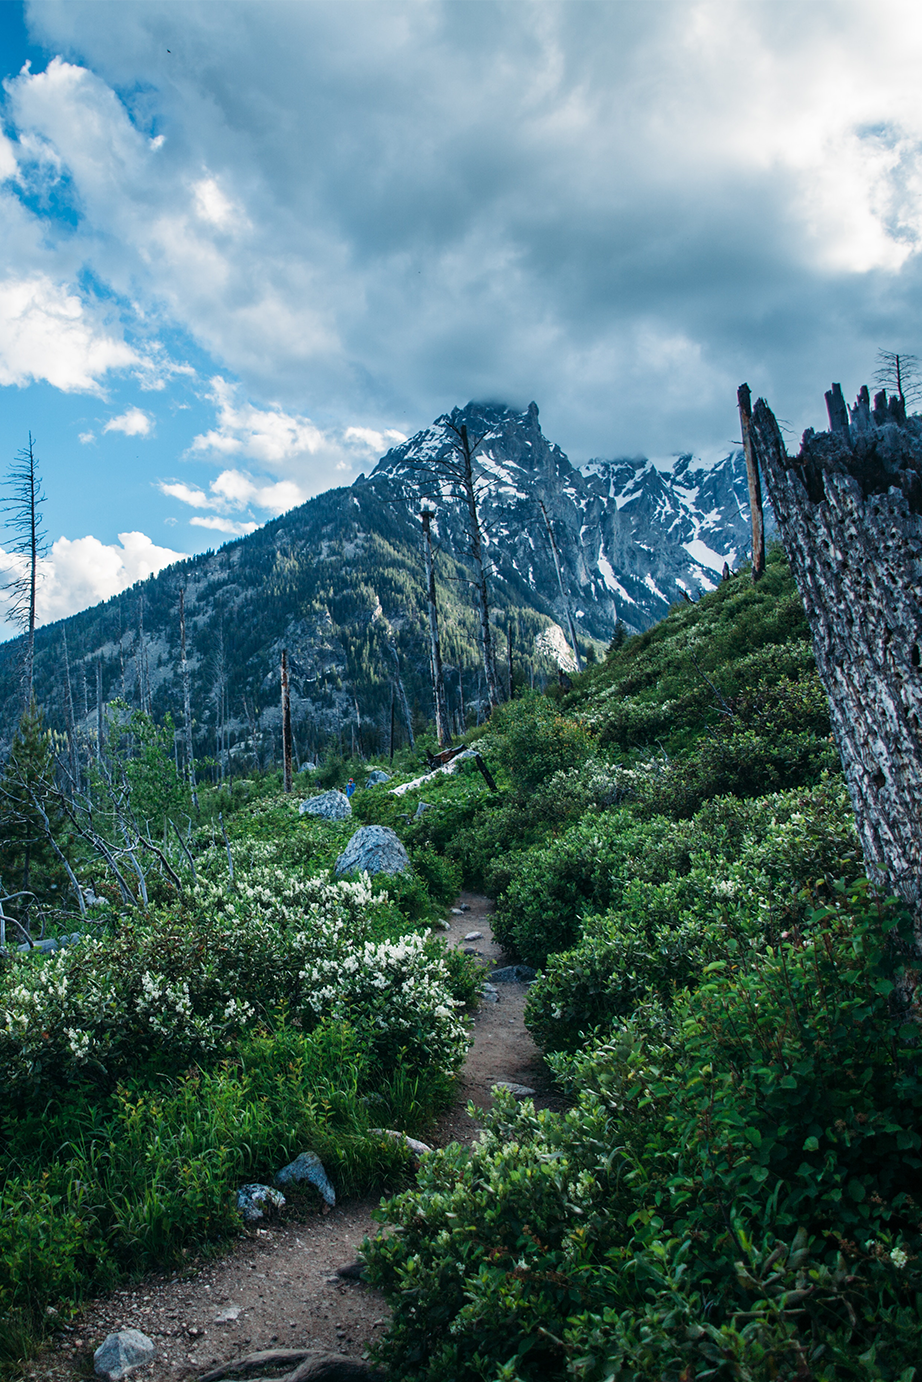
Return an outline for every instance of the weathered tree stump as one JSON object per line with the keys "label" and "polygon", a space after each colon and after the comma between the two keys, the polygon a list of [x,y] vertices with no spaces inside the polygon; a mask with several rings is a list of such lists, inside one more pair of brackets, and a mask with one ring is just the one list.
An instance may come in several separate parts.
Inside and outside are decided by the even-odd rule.
{"label": "weathered tree stump", "polygon": [[888,406],[886,398],[878,394],[872,415],[866,388],[852,411],[846,408],[837,384],[827,395],[831,428],[828,433],[805,432],[798,457],[788,456],[775,417],[763,399],[757,400],[750,427],[753,450],[766,482],[786,552],[806,607],[818,670],[829,698],[832,722],[870,875],[905,901],[915,918],[917,956],[922,958],[922,420]]}

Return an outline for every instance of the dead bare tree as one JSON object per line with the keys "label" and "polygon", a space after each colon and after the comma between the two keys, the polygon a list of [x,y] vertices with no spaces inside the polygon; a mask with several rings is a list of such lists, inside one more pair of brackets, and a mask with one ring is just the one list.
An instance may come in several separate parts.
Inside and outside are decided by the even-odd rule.
{"label": "dead bare tree", "polygon": [[452,498],[460,508],[467,538],[467,553],[474,567],[474,579],[479,617],[481,653],[489,702],[491,709],[500,703],[501,695],[490,616],[491,611],[486,534],[480,511],[485,479],[476,457],[490,435],[490,429],[473,438],[456,410],[445,422],[446,446],[436,455],[417,461],[416,468],[423,480],[423,489],[428,479],[431,486],[428,498]]}
{"label": "dead bare tree", "polygon": [[185,595],[185,587],[181,587],[180,592],[179,610],[180,630],[181,672],[183,691],[185,742],[187,764],[193,807],[198,812],[198,803],[193,743],[190,682],[186,644]]}
{"label": "dead bare tree", "polygon": [[28,435],[28,445],[19,452],[7,476],[7,491],[1,508],[8,516],[5,524],[14,536],[7,549],[19,561],[4,585],[9,597],[8,617],[18,626],[24,638],[22,666],[22,709],[28,708],[32,698],[34,681],[34,652],[37,590],[40,576],[40,561],[47,551],[47,543],[41,520],[41,504],[45,501],[31,431]]}
{"label": "dead bare tree", "polygon": [[569,596],[565,588],[559,553],[552,525],[545,504],[539,496],[538,502],[548,535],[556,572],[560,595],[566,614],[576,668],[578,672],[582,672],[582,665]]}
{"label": "dead bare tree", "polygon": [[424,506],[421,511],[424,540],[424,553],[426,569],[430,642],[430,661],[433,689],[437,742],[440,748],[444,748],[450,739],[444,677],[441,654],[437,601],[431,533],[431,520],[435,515],[434,511]]}
{"label": "dead bare tree", "polygon": [[292,730],[288,655],[287,648],[281,651],[281,709],[282,731],[283,788],[286,793],[292,792]]}
{"label": "dead bare tree", "polygon": [[759,468],[754,455],[750,431],[752,417],[751,404],[751,393],[748,384],[743,383],[738,390],[738,405],[741,427],[741,435],[746,463],[751,519],[752,541],[752,582],[756,582],[764,575],[766,561],[765,550],[763,508]]}
{"label": "dead bare tree", "polygon": [[902,897],[915,918],[917,963],[922,963],[922,645],[922,418],[899,422],[883,393],[871,413],[866,387],[849,416],[838,385],[828,395],[830,432],[816,434],[808,428],[797,457],[788,456],[774,414],[762,398],[755,403],[750,430],[754,457],[764,475],[786,551],[806,607],[819,674],[829,697],[831,716],[869,873],[880,885]]}
{"label": "dead bare tree", "polygon": [[877,386],[893,395],[900,406],[904,419],[909,404],[922,401],[922,376],[918,357],[912,354],[902,354],[881,349],[878,351],[876,372],[874,381]]}

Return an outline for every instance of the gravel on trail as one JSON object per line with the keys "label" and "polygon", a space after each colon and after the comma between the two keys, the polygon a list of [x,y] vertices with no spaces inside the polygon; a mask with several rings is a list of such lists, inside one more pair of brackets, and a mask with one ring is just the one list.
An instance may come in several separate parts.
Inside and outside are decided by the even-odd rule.
{"label": "gravel on trail", "polygon": [[[276,1220],[242,1231],[240,1239],[220,1258],[195,1260],[181,1273],[154,1275],[90,1302],[40,1355],[25,1363],[23,1376],[43,1382],[72,1382],[92,1376],[92,1353],[110,1332],[135,1327],[150,1337],[158,1349],[153,1362],[132,1372],[132,1382],[175,1382],[201,1373],[214,1365],[260,1349],[308,1346],[359,1359],[388,1323],[389,1310],[382,1296],[358,1280],[337,1277],[337,1269],[355,1262],[363,1239],[377,1228],[370,1215],[380,1198],[343,1201],[325,1214],[305,1198]],[[473,1021],[473,1042],[458,1080],[456,1101],[423,1136],[434,1147],[475,1141],[479,1125],[466,1106],[491,1107],[491,1085],[503,1081],[535,1088],[536,1107],[564,1107],[522,1019],[528,984],[515,982],[499,985],[496,1001],[483,1003]],[[470,949],[467,938],[471,931],[483,932],[473,943],[487,975],[505,959],[490,930],[493,902],[476,894],[463,893],[447,918],[451,929],[442,933],[447,945]]]}

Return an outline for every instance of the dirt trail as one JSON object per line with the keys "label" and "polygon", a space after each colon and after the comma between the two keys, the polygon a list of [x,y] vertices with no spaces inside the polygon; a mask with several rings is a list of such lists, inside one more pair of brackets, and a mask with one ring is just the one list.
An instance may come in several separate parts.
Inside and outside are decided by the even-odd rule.
{"label": "dirt trail", "polygon": [[[250,1231],[222,1259],[203,1263],[181,1276],[149,1276],[136,1285],[92,1302],[50,1348],[26,1367],[25,1376],[67,1382],[92,1372],[92,1353],[110,1331],[135,1327],[150,1337],[158,1350],[153,1363],[131,1375],[140,1382],[170,1382],[259,1348],[306,1346],[359,1358],[388,1319],[384,1298],[360,1282],[338,1278],[335,1270],[355,1261],[362,1239],[376,1228],[370,1213],[379,1200],[348,1201],[325,1216],[318,1212]],[[559,1105],[523,1019],[526,984],[496,984],[498,1002],[484,1002],[474,1021],[474,1041],[461,1075],[456,1102],[426,1139],[433,1145],[474,1141],[478,1126],[465,1109],[469,1100],[484,1109],[491,1105],[490,1087],[499,1080],[534,1087],[539,1108]],[[503,963],[502,952],[493,940],[490,922],[494,904],[480,895],[464,893],[449,916],[445,943],[478,952],[488,970]],[[466,941],[471,932],[482,932],[482,937]]]}

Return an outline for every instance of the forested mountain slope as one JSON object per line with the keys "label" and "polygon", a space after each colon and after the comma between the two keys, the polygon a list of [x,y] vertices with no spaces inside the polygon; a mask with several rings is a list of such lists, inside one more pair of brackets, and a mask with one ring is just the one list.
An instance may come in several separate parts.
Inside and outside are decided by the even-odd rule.
{"label": "forested mountain slope", "polygon": [[[182,722],[178,596],[184,588],[196,751],[238,768],[273,761],[279,733],[279,663],[283,647],[291,656],[295,750],[306,760],[331,736],[344,735],[344,744],[375,752],[389,741],[392,694],[398,671],[412,715],[421,723],[431,717],[431,693],[419,511],[421,498],[435,496],[436,572],[452,725],[477,721],[483,696],[477,617],[464,514],[433,482],[432,464],[450,447],[452,420],[483,440],[475,458],[487,544],[500,662],[508,664],[508,635],[512,632],[514,674],[520,685],[544,680],[568,654],[565,629],[568,603],[585,651],[592,640],[609,641],[617,624],[640,630],[662,616],[683,589],[693,596],[716,585],[724,558],[733,565],[748,546],[744,467],[739,452],[705,473],[684,456],[669,473],[643,460],[590,463],[582,474],[542,434],[535,404],[520,413],[500,405],[470,405],[440,419],[383,458],[371,476],[311,500],[246,537],[173,567],[105,603],[37,631],[35,691],[54,728],[67,729],[65,636],[75,723],[86,748],[95,734],[98,703],[117,699]],[[17,641],[0,647],[0,741],[8,742],[18,717]],[[398,743],[407,735],[397,696]],[[554,566],[551,534],[560,555],[561,581]]]}

